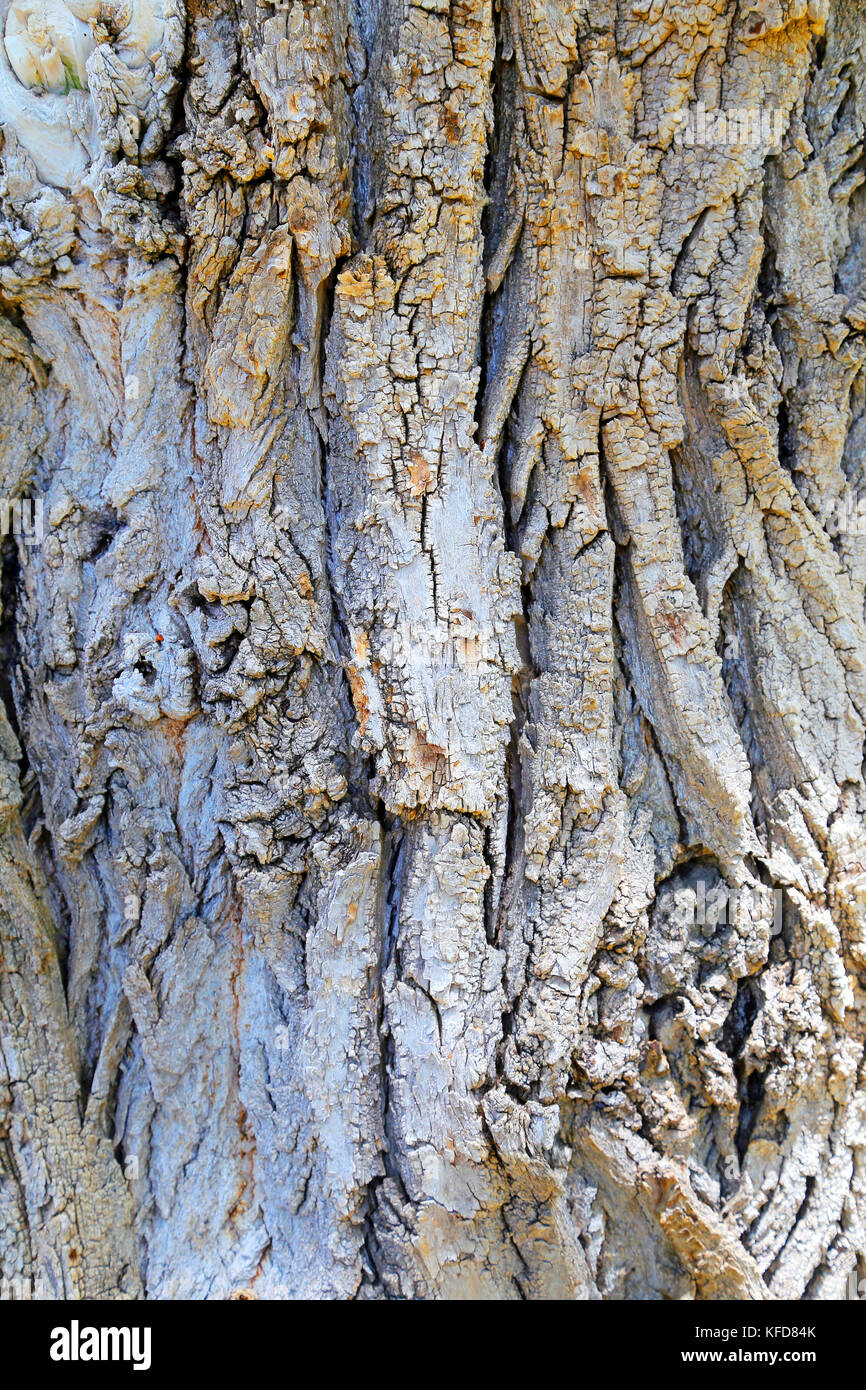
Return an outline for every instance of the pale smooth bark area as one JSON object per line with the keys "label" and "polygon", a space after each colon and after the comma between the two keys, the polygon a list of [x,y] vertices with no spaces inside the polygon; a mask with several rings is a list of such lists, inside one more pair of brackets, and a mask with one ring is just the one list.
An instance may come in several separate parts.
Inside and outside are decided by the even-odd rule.
{"label": "pale smooth bark area", "polygon": [[866,845],[864,818],[866,491],[866,15],[852,0],[222,0],[1,0],[0,492],[44,501],[42,542],[4,541],[0,771],[0,1280],[33,1281],[52,1298],[840,1299],[866,1268]]}

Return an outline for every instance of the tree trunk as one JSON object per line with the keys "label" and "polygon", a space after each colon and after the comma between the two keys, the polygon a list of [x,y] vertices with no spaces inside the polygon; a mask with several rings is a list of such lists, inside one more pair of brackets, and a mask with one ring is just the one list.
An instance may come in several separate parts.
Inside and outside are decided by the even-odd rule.
{"label": "tree trunk", "polygon": [[6,715],[0,726],[0,1279],[56,1297],[839,1299],[866,1264],[866,793],[863,780],[866,382],[866,16],[857,0],[501,0],[187,0],[1,0],[0,482],[7,505],[3,599]]}

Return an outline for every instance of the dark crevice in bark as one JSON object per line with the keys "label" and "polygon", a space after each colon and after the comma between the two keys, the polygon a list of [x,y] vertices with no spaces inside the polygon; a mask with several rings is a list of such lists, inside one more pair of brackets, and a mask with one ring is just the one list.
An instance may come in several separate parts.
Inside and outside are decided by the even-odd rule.
{"label": "dark crevice in bark", "polygon": [[776,263],[776,251],[773,231],[766,214],[767,195],[765,190],[762,227],[765,249],[756,284],[756,299],[760,302],[777,350],[784,369],[779,391],[780,396],[777,411],[776,428],[779,463],[797,484],[796,422],[789,400],[790,388],[788,384],[788,355],[786,351],[785,330],[778,311],[783,300]]}
{"label": "dark crevice in bark", "polygon": [[[384,1139],[381,1155],[385,1172],[372,1178],[366,1188],[362,1246],[377,1294],[387,1299],[391,1297],[387,1282],[382,1278],[383,1266],[376,1228],[380,1189],[387,1179],[392,1180],[407,1199],[401,1175],[393,1157],[399,1150],[399,1142],[394,1134],[391,1105],[391,1076],[393,1068],[393,1040],[388,1023],[384,995],[384,974],[393,963],[399,976],[399,919],[407,845],[406,828],[400,818],[389,816],[380,801],[376,812],[382,831],[382,847],[380,893],[381,942],[377,986],[377,1033],[380,1045],[379,1062],[381,1109]],[[355,1296],[365,1287],[370,1287],[370,1279],[364,1279]]]}
{"label": "dark crevice in bark", "polygon": [[[624,534],[619,523],[615,500],[609,480],[602,468],[608,529],[615,546],[614,572],[612,590],[612,628],[616,658],[622,678],[631,698],[633,708],[639,712],[645,729],[665,774],[673,808],[677,818],[679,843],[688,845],[685,820],[675,792],[675,783],[653,720],[641,701],[630,666],[620,615],[623,603],[628,602],[622,596],[629,586],[627,570],[630,540],[617,539]],[[598,444],[601,450],[601,431]]]}
{"label": "dark crevice in bark", "polygon": [[366,72],[363,79],[351,93],[351,104],[355,117],[352,150],[353,161],[352,176],[352,233],[361,250],[367,250],[371,238],[376,206],[374,180],[375,141],[373,135],[375,112],[375,80],[379,67],[379,52],[386,37],[387,25],[382,24],[383,17],[387,14],[388,0],[359,0],[356,11],[358,15],[360,35],[366,57]]}
{"label": "dark crevice in bark", "polygon": [[814,40],[814,52],[809,81],[812,82],[817,74],[823,68],[827,47],[827,37],[825,32]]}
{"label": "dark crevice in bark", "polygon": [[[764,1096],[766,1072],[754,1071],[742,1080],[738,1075],[740,1104],[738,1116],[736,1136],[736,1145],[740,1164],[744,1161]],[[735,1064],[735,1074],[737,1074],[739,1064]]]}
{"label": "dark crevice in bark", "polygon": [[[191,67],[192,23],[187,16],[184,31],[184,49],[179,75],[180,87],[176,100],[173,126],[165,145],[164,156],[168,165],[174,171],[173,200],[177,223],[185,238],[185,253],[177,263],[179,274],[179,294],[182,311],[181,316],[180,369],[185,383],[191,393],[197,390],[197,374],[193,368],[192,346],[189,340],[189,320],[188,293],[189,271],[189,226],[187,217],[182,162],[172,151],[172,142],[187,130],[186,113],[187,94],[193,76]],[[194,436],[195,422],[195,410],[191,394],[188,400],[188,408],[190,431]]]}
{"label": "dark crevice in bark", "polygon": [[738,1088],[739,1104],[735,1141],[740,1164],[743,1163],[763,1098],[765,1073],[756,1071],[746,1072],[742,1051],[761,1007],[760,990],[754,979],[749,977],[738,981],[735,998],[721,1032],[720,1048],[732,1058]]}
{"label": "dark crevice in bark", "polygon": [[796,468],[797,451],[788,402],[785,392],[780,395],[777,418],[777,429],[779,462],[788,472],[794,475]]}
{"label": "dark crevice in bark", "polygon": [[379,1176],[372,1179],[367,1187],[363,1226],[362,1250],[363,1254],[361,1281],[353,1296],[357,1300],[365,1290],[373,1289],[379,1297],[388,1300],[391,1296],[387,1286],[382,1280],[382,1273],[385,1263],[376,1234],[376,1215],[378,1208],[378,1192],[385,1178]]}
{"label": "dark crevice in bark", "polygon": [[399,934],[399,916],[402,897],[407,840],[406,828],[401,820],[389,816],[379,802],[378,815],[383,834],[382,868],[384,888],[382,921],[383,925],[383,937],[382,966],[383,972],[395,958]]}
{"label": "dark crevice in bark", "polygon": [[[358,723],[347,671],[347,663],[351,658],[352,649],[347,618],[343,611],[336,578],[337,568],[334,552],[334,539],[337,529],[336,505],[330,484],[329,457],[328,442],[320,440],[319,448],[321,491],[321,499],[325,516],[325,559],[324,572],[327,580],[330,599],[331,634],[333,638],[337,657],[339,694],[348,730]],[[357,758],[352,749],[346,749],[346,758],[350,767],[354,767]],[[370,800],[369,781],[363,798],[366,802]],[[323,333],[323,345],[327,341]]]}
{"label": "dark crevice in bark", "polygon": [[[493,865],[485,892],[485,927],[488,943],[501,945],[508,913],[522,878],[522,828],[523,816],[520,741],[527,714],[528,690],[532,672],[529,636],[530,588],[521,585],[522,613],[516,623],[516,640],[522,668],[512,680],[512,719],[506,757],[506,827],[499,902],[493,910]],[[494,124],[488,142],[483,183],[487,199],[482,215],[482,263],[488,266],[496,244],[505,233],[514,210],[507,205],[514,116],[514,61],[505,59],[506,17],[498,6],[494,10],[495,49],[490,81]],[[497,349],[509,327],[498,311],[502,303],[498,285],[484,293],[479,338],[480,376],[475,405],[476,435],[480,440],[483,408],[498,357]],[[519,555],[519,540],[512,522],[508,454],[508,422],[506,418],[495,461],[495,470],[501,499],[503,535],[506,548]],[[489,858],[490,828],[485,829],[485,847]]]}
{"label": "dark crevice in bark", "polygon": [[698,241],[710,211],[708,206],[701,210],[689,232],[686,236],[677,257],[671,276],[671,289],[674,294],[682,294],[681,281],[687,269],[687,262],[692,250]]}
{"label": "dark crevice in bark", "polygon": [[[511,69],[513,65],[506,62],[503,52],[503,17],[498,10],[494,13],[495,49],[490,81],[493,127],[488,139],[483,178],[485,201],[481,217],[481,240],[482,266],[487,267],[509,223],[508,186],[509,169],[507,161],[512,139],[513,109],[507,99],[506,84],[513,85]],[[482,411],[495,361],[497,344],[505,330],[501,317],[497,323],[496,309],[499,302],[499,285],[486,288],[482,303],[479,339],[479,361],[480,373],[475,406],[476,438],[481,439]],[[507,490],[503,488],[502,492],[506,529],[508,524]]]}
{"label": "dark crevice in bark", "polygon": [[482,827],[482,855],[488,871],[483,892],[483,913],[486,941],[491,945],[496,944],[497,932],[497,923],[494,908],[494,898],[496,874],[496,867],[492,847],[492,831],[489,823]]}
{"label": "dark crevice in bark", "polygon": [[[419,531],[419,542],[422,550],[428,558],[431,583],[432,601],[434,618],[439,618],[438,588],[435,551],[433,547],[428,545],[427,528],[428,504],[428,493],[422,493],[421,501]],[[395,480],[395,492],[397,490]]]}
{"label": "dark crevice in bark", "polygon": [[[173,176],[170,191],[160,199],[160,214],[185,234],[183,210],[183,180],[182,161],[174,148],[174,143],[186,130],[185,98],[192,77],[191,64],[191,24],[188,16],[184,10],[184,36],[183,53],[178,74],[179,89],[174,99],[172,124],[166,134],[161,156]],[[183,282],[182,303],[186,302],[187,255],[181,258],[179,265]]]}
{"label": "dark crevice in bark", "polygon": [[[325,437],[319,440],[320,482],[321,500],[325,517],[324,572],[328,586],[331,629],[339,665],[339,694],[347,730],[357,725],[357,718],[346,667],[352,651],[348,623],[342,608],[336,577],[337,569],[334,547],[334,539],[337,529],[337,505],[330,483],[329,440]],[[324,381],[330,326],[334,310],[334,285],[344,263],[345,258],[338,263],[327,284],[323,298],[324,303],[319,348],[321,356],[320,379]],[[346,749],[346,760],[351,769],[358,759],[351,749]],[[370,802],[369,776],[362,800]]]}
{"label": "dark crevice in bark", "polygon": [[759,774],[764,766],[764,757],[759,736],[753,725],[752,712],[755,705],[755,683],[750,665],[752,659],[747,625],[750,608],[748,595],[742,593],[742,585],[748,582],[748,573],[741,559],[726,581],[721,597],[718,648],[722,664],[722,680],[739,738],[751,772],[750,812],[756,828],[766,823],[767,808],[759,789]]}
{"label": "dark crevice in bark", "polygon": [[788,1235],[782,1247],[764,1273],[765,1282],[772,1288],[772,1280],[779,1268],[783,1257],[790,1241],[797,1231],[807,1212],[813,1195],[817,1187],[817,1178],[813,1173],[805,1176],[805,1187],[804,1194],[796,1214],[791,1224]]}
{"label": "dark crevice in bark", "polygon": [[9,724],[21,748],[20,777],[22,782],[29,769],[29,761],[18,720],[14,686],[16,680],[23,684],[22,696],[25,706],[29,703],[30,697],[26,676],[21,662],[17,626],[17,609],[18,591],[21,580],[21,563],[18,547],[13,537],[5,537],[0,544],[0,564],[2,568],[0,579],[0,674],[0,695]]}

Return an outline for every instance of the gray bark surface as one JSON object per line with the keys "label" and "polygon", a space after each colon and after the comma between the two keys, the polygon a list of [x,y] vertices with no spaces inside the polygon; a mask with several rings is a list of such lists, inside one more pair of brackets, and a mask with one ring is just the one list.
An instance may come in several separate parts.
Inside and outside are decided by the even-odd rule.
{"label": "gray bark surface", "polygon": [[43,502],[42,535],[4,540],[0,754],[0,1281],[32,1281],[50,1298],[840,1299],[866,1268],[866,639],[866,12],[847,0],[286,0],[0,0],[0,495]]}

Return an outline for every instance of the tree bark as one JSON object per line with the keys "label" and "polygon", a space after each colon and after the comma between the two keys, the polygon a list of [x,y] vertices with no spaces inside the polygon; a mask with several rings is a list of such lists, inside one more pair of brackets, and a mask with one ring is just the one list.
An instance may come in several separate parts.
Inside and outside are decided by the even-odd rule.
{"label": "tree bark", "polygon": [[866,841],[864,833],[866,378],[866,15],[857,0],[501,0],[147,0],[1,0],[0,475],[4,497],[41,503],[41,528],[4,541],[4,713],[0,731],[0,1280],[30,1282],[50,1298],[838,1299],[866,1268]]}

